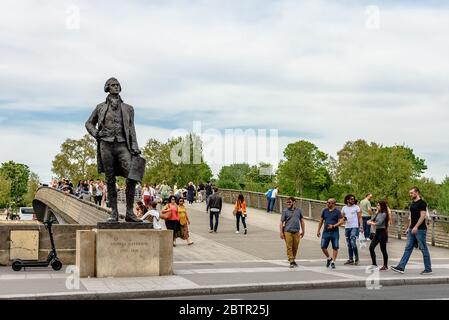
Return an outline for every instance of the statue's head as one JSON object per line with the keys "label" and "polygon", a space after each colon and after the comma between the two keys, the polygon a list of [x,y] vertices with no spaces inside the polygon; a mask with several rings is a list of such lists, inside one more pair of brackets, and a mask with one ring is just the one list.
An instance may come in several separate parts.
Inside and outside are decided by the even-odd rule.
{"label": "statue's head", "polygon": [[109,79],[108,79],[105,84],[104,89],[105,92],[113,94],[119,94],[121,91],[121,86],[117,79],[113,77]]}

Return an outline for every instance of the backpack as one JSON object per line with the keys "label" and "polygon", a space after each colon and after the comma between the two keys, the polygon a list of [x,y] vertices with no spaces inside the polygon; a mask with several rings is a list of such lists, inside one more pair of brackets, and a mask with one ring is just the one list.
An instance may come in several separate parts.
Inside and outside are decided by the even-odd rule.
{"label": "backpack", "polygon": [[272,193],[274,189],[269,189],[266,194],[268,198],[271,198]]}

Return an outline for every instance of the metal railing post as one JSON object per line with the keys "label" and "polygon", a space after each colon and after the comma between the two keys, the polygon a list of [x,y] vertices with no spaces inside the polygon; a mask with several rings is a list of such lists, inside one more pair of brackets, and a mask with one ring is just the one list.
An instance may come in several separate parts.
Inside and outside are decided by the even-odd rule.
{"label": "metal railing post", "polygon": [[249,192],[247,192],[247,202],[249,208],[251,205],[251,193]]}
{"label": "metal railing post", "polygon": [[398,235],[397,237],[400,241],[402,237],[402,217],[400,213],[397,213],[398,219]]}
{"label": "metal railing post", "polygon": [[259,192],[258,194],[258,209],[262,208],[261,207],[261,198]]}

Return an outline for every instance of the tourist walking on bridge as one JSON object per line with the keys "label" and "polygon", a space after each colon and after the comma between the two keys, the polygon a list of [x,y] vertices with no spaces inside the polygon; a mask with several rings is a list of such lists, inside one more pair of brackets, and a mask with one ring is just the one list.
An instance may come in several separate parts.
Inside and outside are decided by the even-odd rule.
{"label": "tourist walking on bridge", "polygon": [[371,207],[371,201],[373,197],[372,193],[368,193],[364,199],[360,202],[360,207],[362,214],[363,227],[365,239],[369,239],[370,235],[370,224],[368,224],[368,221],[372,219],[373,213]]}
{"label": "tourist walking on bridge", "polygon": [[303,216],[301,210],[295,207],[295,199],[291,197],[287,199],[287,206],[289,207],[284,209],[281,216],[280,227],[280,238],[285,240],[287,252],[288,260],[290,263],[290,269],[298,266],[296,262],[296,257],[299,246],[300,238],[304,237],[305,227]]}
{"label": "tourist walking on bridge", "polygon": [[[209,233],[213,232],[217,233],[218,226],[219,220],[219,216],[221,212],[222,208],[222,198],[219,194],[218,192],[218,188],[214,187],[214,193],[210,196],[208,201],[207,202],[207,206],[206,210],[210,212],[210,229]],[[215,220],[215,225],[214,222],[214,218]]]}
{"label": "tourist walking on bridge", "polygon": [[148,184],[144,184],[144,186],[142,190],[143,197],[142,198],[143,201],[145,206],[146,207],[148,208],[151,201],[152,201],[151,196],[150,189]]}
{"label": "tourist walking on bridge", "polygon": [[190,221],[185,207],[184,198],[180,198],[178,201],[178,212],[179,218],[181,239],[186,240],[188,245],[192,245],[194,243],[193,242],[190,238],[188,225],[190,224]]}
{"label": "tourist walking on bridge", "polygon": [[246,236],[247,232],[246,218],[247,214],[246,212],[247,210],[246,203],[243,195],[239,194],[238,198],[235,204],[234,210],[234,214],[236,218],[236,233],[238,234],[240,230],[240,220],[242,220],[242,222],[244,229],[244,233]]}
{"label": "tourist walking on bridge", "polygon": [[172,230],[173,232],[173,245],[175,248],[176,244],[176,238],[181,236],[180,235],[180,227],[178,209],[175,196],[171,195],[168,199],[168,203],[162,210],[161,212],[165,217],[166,215],[165,222],[167,230]]}
{"label": "tourist walking on bridge", "polygon": [[187,199],[190,206],[194,201],[195,199],[195,185],[194,187],[193,182],[189,182],[188,184],[187,191]]}
{"label": "tourist walking on bridge", "polygon": [[[379,269],[382,271],[388,270],[388,255],[386,247],[387,247],[388,235],[387,229],[388,229],[389,218],[388,207],[386,201],[378,201],[376,208],[376,213],[370,221],[366,222],[370,225],[375,229],[375,235],[371,243],[369,248],[373,266],[377,267],[375,251],[376,246],[380,243],[380,246],[383,257],[383,266]],[[370,232],[373,233],[374,229]]]}
{"label": "tourist walking on bridge", "polygon": [[344,198],[345,205],[341,210],[345,223],[345,236],[347,244],[348,249],[349,259],[345,263],[345,265],[358,265],[359,261],[359,257],[357,245],[357,237],[359,236],[359,232],[363,232],[363,223],[362,219],[361,210],[356,204],[355,206],[356,201],[355,196],[350,194]]}
{"label": "tourist walking on bridge", "polygon": [[421,197],[420,191],[417,187],[413,187],[409,192],[409,194],[412,199],[412,203],[410,206],[409,225],[407,229],[407,241],[404,253],[401,260],[397,266],[391,268],[394,272],[403,273],[414,248],[414,242],[418,242],[418,247],[421,251],[423,256],[424,264],[425,269],[420,273],[423,275],[432,274],[431,259],[430,254],[426,242],[427,228],[426,224],[427,204]]}
{"label": "tourist walking on bridge", "polygon": [[[327,207],[322,212],[319,224],[318,226],[317,237],[320,237],[321,233],[321,228],[324,223],[324,227],[321,240],[321,248],[327,259],[326,264],[327,268],[331,267],[332,269],[336,269],[335,263],[337,258],[339,247],[339,228],[343,223],[343,219],[342,215],[340,211],[336,206],[336,200],[332,198],[327,201]],[[332,257],[329,255],[328,248],[330,242],[331,242],[333,251]]]}

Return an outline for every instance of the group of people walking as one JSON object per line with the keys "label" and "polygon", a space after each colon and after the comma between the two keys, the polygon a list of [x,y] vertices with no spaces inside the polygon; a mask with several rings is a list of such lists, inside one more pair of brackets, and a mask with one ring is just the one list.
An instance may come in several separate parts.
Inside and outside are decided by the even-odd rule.
{"label": "group of people walking", "polygon": [[[369,248],[372,268],[378,268],[375,250],[379,244],[383,261],[380,271],[385,271],[389,269],[387,248],[388,240],[388,229],[392,222],[391,211],[386,201],[378,201],[374,213],[371,207],[372,194],[367,194],[358,206],[355,196],[350,194],[345,197],[343,207],[341,211],[337,208],[335,199],[328,199],[327,207],[323,210],[318,224],[317,237],[321,238],[321,249],[326,258],[326,266],[335,270],[339,247],[339,226],[345,225],[344,233],[348,250],[348,260],[343,264],[348,265],[359,265],[359,250],[357,244],[357,239],[362,243],[366,241],[371,241]],[[427,228],[426,223],[427,211],[427,203],[422,199],[418,188],[413,187],[409,192],[412,202],[410,206],[409,224],[407,228],[407,241],[403,256],[397,266],[392,266],[391,270],[399,273],[403,273],[414,248],[419,248],[423,254],[424,266],[423,275],[432,273],[431,260],[426,241]],[[288,258],[291,269],[297,266],[295,260],[299,246],[300,239],[305,235],[305,225],[301,210],[295,207],[295,199],[292,197],[287,199],[287,207],[282,211],[280,227],[280,237],[285,240]],[[332,247],[332,255],[327,251],[330,243]]]}

